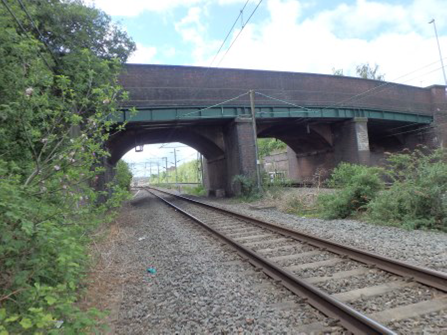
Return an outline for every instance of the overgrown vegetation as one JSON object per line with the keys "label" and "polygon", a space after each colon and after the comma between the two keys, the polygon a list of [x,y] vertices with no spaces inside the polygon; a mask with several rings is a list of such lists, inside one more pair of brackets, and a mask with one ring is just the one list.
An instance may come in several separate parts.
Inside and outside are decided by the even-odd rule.
{"label": "overgrown vegetation", "polygon": [[339,188],[337,192],[330,194],[322,194],[318,200],[321,214],[324,218],[330,219],[341,218],[345,218],[358,212],[366,210],[366,205],[377,196],[378,192],[383,188],[384,184],[381,178],[381,169],[374,167],[370,167],[345,163],[341,163],[333,172],[328,184],[332,187]]}
{"label": "overgrown vegetation", "polygon": [[285,143],[274,138],[259,138],[257,141],[259,153],[259,157],[262,158],[276,152],[286,151],[287,147]]}
{"label": "overgrown vegetation", "polygon": [[386,175],[392,182],[392,186],[368,205],[368,219],[374,222],[391,224],[413,229],[435,229],[447,231],[447,150],[439,149],[431,152],[425,148],[420,148],[412,152],[408,151],[398,154],[388,155]]}
{"label": "overgrown vegetation", "polygon": [[126,182],[118,165],[118,183],[111,186],[114,196],[100,206],[96,201],[101,194],[96,190],[107,154],[103,145],[110,133],[121,129],[108,120],[116,110],[117,100],[126,97],[116,82],[121,65],[136,47],[123,30],[111,24],[110,18],[101,11],[83,6],[81,1],[22,1],[24,6],[19,2],[7,0],[0,11],[0,292],[0,334],[32,333],[37,334],[58,333],[71,334],[94,332],[99,311],[94,310],[82,311],[76,305],[80,284],[85,276],[89,261],[87,249],[90,234],[104,217],[107,210],[120,204],[127,195]]}
{"label": "overgrown vegetation", "polygon": [[260,198],[261,194],[257,187],[256,180],[252,178],[242,175],[237,175],[233,177],[232,183],[233,189],[237,195],[239,193],[239,198],[244,201],[248,202],[256,200]]}
{"label": "overgrown vegetation", "polygon": [[195,159],[181,164],[177,166],[177,176],[174,168],[172,167],[167,171],[160,172],[160,174],[154,173],[150,176],[151,182],[154,184],[175,183],[176,181],[180,183],[197,183],[201,182],[201,168],[199,160]]}
{"label": "overgrown vegetation", "polygon": [[[328,219],[344,218],[362,213],[364,219],[376,223],[394,225],[412,229],[434,229],[447,231],[447,153],[445,149],[439,149],[432,151],[422,147],[414,151],[407,150],[401,153],[393,154],[387,154],[386,165],[383,169],[342,163],[335,169],[329,181],[329,185],[339,189],[333,194],[327,194],[321,195],[318,202],[321,215]],[[389,188],[385,189],[383,179],[391,182]]]}
{"label": "overgrown vegetation", "polygon": [[132,174],[129,167],[127,163],[122,160],[120,160],[117,164],[116,168],[115,169],[116,173],[115,177],[116,183],[121,189],[126,190],[130,190],[131,183],[132,179]]}
{"label": "overgrown vegetation", "polygon": [[206,196],[206,191],[203,185],[198,185],[196,186],[185,186],[183,187],[183,191],[184,193],[192,195],[201,197],[202,196]]}

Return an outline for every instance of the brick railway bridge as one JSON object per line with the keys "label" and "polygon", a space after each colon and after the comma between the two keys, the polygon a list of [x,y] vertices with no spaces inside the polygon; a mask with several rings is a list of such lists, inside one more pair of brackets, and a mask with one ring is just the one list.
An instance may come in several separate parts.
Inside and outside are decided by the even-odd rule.
{"label": "brick railway bridge", "polygon": [[[288,145],[289,171],[291,179],[299,181],[310,178],[319,169],[330,170],[341,161],[373,165],[379,164],[385,152],[394,152],[420,144],[439,146],[447,142],[447,134],[441,125],[447,122],[447,102],[445,86],[434,86],[423,88],[366,79],[318,74],[179,66],[127,64],[119,80],[121,84],[130,94],[130,100],[123,103],[120,121],[128,121],[126,130],[111,137],[108,145],[111,155],[108,163],[109,169],[128,151],[138,145],[172,142],[181,142],[198,150],[204,157],[204,184],[211,195],[222,189],[228,195],[235,194],[231,183],[233,176],[240,174],[254,177],[256,169],[255,149],[250,106],[249,90],[255,90],[255,111],[258,137],[277,138]],[[137,113],[133,116],[128,110],[136,107]]]}

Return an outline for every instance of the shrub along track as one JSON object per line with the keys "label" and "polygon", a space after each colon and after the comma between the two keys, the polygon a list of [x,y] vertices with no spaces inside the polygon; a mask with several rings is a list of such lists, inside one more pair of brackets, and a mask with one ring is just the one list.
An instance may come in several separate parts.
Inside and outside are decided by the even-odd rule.
{"label": "shrub along track", "polygon": [[[433,316],[440,328],[432,331],[444,332],[447,321],[442,316],[440,323],[437,313],[447,310],[447,274],[411,265],[308,235],[197,201],[156,189],[147,189],[148,191],[204,227],[237,250],[242,257],[296,294],[304,298],[313,306],[328,316],[337,319],[342,326],[352,333],[375,334],[391,334],[402,325],[409,329],[416,331],[421,318]],[[302,327],[301,332],[324,332],[325,326],[319,322]]]}

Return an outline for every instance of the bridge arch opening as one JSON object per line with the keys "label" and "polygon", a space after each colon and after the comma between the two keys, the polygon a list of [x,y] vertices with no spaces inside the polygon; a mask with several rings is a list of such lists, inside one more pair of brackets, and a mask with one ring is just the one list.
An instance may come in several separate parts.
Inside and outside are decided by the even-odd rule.
{"label": "bridge arch opening", "polygon": [[171,143],[149,144],[128,151],[121,159],[128,164],[133,176],[133,186],[156,185],[184,185],[195,186],[202,183],[202,173],[201,154],[193,148],[182,143],[176,142]]}
{"label": "bridge arch opening", "polygon": [[146,129],[129,129],[116,134],[110,139],[107,145],[110,153],[109,163],[114,165],[128,152],[138,146],[168,143],[181,143],[194,149],[201,154],[207,159],[214,159],[223,155],[224,153],[223,149],[211,139],[198,132],[186,129],[177,129],[173,128],[169,129]]}
{"label": "bridge arch opening", "polygon": [[259,138],[274,138],[287,146],[282,154],[275,157],[269,158],[269,160],[277,160],[276,164],[281,166],[283,169],[287,168],[287,179],[298,182],[314,182],[315,179],[323,179],[327,177],[334,166],[333,133],[330,123],[316,123],[306,122],[302,120],[298,120],[285,124],[272,125],[261,127],[261,131],[257,134]]}

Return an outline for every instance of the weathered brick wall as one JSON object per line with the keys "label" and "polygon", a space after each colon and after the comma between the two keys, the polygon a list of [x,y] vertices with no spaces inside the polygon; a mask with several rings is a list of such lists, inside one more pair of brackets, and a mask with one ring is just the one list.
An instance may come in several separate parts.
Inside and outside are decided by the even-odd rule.
{"label": "weathered brick wall", "polygon": [[426,135],[429,137],[428,144],[434,143],[438,146],[447,147],[447,88],[443,86],[434,86],[430,88],[431,92],[432,105],[434,116],[434,125],[435,127],[432,132]]}
{"label": "weathered brick wall", "polygon": [[252,128],[251,119],[237,119],[229,125],[228,125],[224,133],[225,145],[225,150],[227,173],[227,181],[226,190],[229,195],[241,192],[238,184],[232,185],[233,178],[237,175],[242,175],[254,179],[256,176],[256,158],[253,133]]}
{"label": "weathered brick wall", "polygon": [[210,160],[203,158],[203,166],[204,184],[205,188],[210,196],[215,196],[217,190],[226,190],[227,171],[226,166],[226,161],[225,157],[221,157],[216,159]]}
{"label": "weathered brick wall", "polygon": [[367,126],[367,119],[360,119],[349,120],[338,125],[334,130],[334,157],[336,164],[343,161],[358,164],[363,164],[370,165],[370,159],[369,142]]}
{"label": "weathered brick wall", "polygon": [[[186,66],[148,65],[127,64],[123,73],[120,78],[120,82],[130,93],[130,101],[125,105],[141,107],[172,106],[208,106],[229,99],[253,89],[300,105],[329,107],[333,105],[357,108],[367,108],[385,110],[432,114],[431,97],[430,89],[351,77],[302,73],[250,70],[194,67]],[[272,101],[257,95],[256,102],[257,106],[272,105]],[[249,98],[247,96],[231,103],[231,105],[249,106]],[[368,90],[366,96],[358,95]]]}
{"label": "weathered brick wall", "polygon": [[282,153],[277,153],[266,156],[263,159],[263,168],[265,172],[282,172],[284,173],[286,178],[289,178],[289,172],[288,157],[287,152],[280,152]]}

